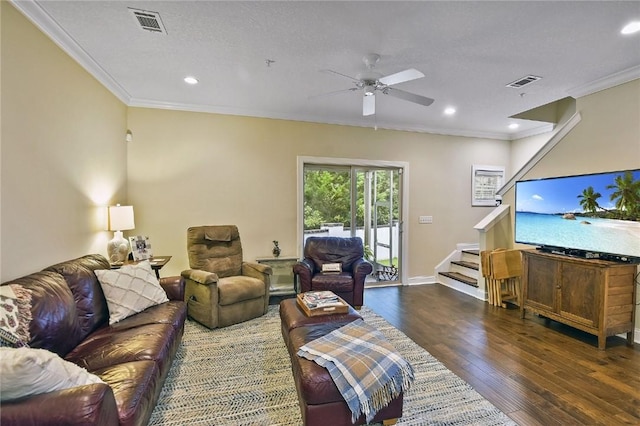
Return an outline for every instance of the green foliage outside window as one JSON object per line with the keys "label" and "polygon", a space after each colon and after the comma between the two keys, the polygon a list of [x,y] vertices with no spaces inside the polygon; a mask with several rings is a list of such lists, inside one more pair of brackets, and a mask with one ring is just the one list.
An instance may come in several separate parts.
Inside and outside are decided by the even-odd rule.
{"label": "green foliage outside window", "polygon": [[[304,175],[304,230],[319,229],[323,223],[342,223],[347,228],[351,227],[350,194],[351,184],[349,171],[327,170],[305,170]],[[364,199],[365,173],[357,173],[356,184],[358,194],[356,209],[356,226],[364,226]],[[399,215],[397,206],[398,190],[398,181],[394,179],[393,195],[394,199],[393,211],[389,212],[388,207],[378,207],[378,224],[382,226],[389,223],[389,215],[392,214],[392,219],[397,220]],[[389,171],[377,171],[377,177],[376,188],[378,201],[389,200],[390,193],[389,180]]]}

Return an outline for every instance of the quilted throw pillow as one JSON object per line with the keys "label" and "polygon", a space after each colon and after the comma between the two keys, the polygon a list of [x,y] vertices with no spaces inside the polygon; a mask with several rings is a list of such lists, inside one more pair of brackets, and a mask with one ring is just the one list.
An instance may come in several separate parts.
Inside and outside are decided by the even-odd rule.
{"label": "quilted throw pillow", "polygon": [[148,261],[144,261],[134,265],[126,265],[116,270],[96,270],[95,273],[104,292],[110,314],[109,323],[114,324],[132,315],[150,307],[168,301],[166,293],[160,285]]}
{"label": "quilted throw pillow", "polygon": [[20,347],[27,346],[30,339],[29,325],[32,319],[31,312],[31,306],[32,296],[30,291],[19,285],[12,284],[0,286],[0,346],[5,347]]}
{"label": "quilted throw pillow", "polygon": [[0,375],[2,379],[2,387],[0,391],[0,400],[5,401],[48,392],[67,389],[87,384],[104,383],[99,377],[74,364],[64,360],[54,353],[44,349],[24,348],[0,348]]}

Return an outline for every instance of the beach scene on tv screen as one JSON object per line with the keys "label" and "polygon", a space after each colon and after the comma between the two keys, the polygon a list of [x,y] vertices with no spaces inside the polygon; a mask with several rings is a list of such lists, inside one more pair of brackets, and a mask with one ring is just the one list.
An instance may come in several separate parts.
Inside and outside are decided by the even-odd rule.
{"label": "beach scene on tv screen", "polygon": [[516,207],[515,236],[517,242],[574,249],[627,256],[640,257],[640,170],[627,171],[516,182]]}

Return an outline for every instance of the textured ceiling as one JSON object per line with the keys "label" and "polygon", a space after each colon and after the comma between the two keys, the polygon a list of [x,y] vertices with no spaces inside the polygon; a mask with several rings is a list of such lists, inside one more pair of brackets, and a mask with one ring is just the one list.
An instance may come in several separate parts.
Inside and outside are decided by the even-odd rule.
{"label": "textured ceiling", "polygon": [[[550,129],[545,123],[508,118],[513,115],[568,96],[576,97],[640,77],[640,33],[623,37],[619,30],[631,20],[640,20],[640,1],[431,2],[315,1],[40,1],[12,1],[23,12],[128,105],[178,109],[418,131],[508,139]],[[382,56],[375,70],[385,76],[412,67],[425,74],[424,78],[396,85],[399,89],[436,99],[429,108],[378,93],[375,116],[362,117],[362,91],[351,91],[329,96],[313,96],[354,87],[347,78],[320,71],[327,68],[353,77],[366,70],[362,57],[372,52]],[[158,11],[168,34],[158,34],[141,29],[128,8]],[[504,86],[531,73],[543,79],[516,90]],[[199,79],[199,85],[188,86],[181,79],[190,74]],[[458,110],[454,116],[445,116],[442,110],[451,105]],[[506,127],[514,121],[521,126],[514,131]]]}

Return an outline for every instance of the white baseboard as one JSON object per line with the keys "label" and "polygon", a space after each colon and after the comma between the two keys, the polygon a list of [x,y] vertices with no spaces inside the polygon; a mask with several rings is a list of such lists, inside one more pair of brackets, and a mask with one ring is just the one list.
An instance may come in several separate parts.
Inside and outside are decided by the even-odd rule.
{"label": "white baseboard", "polygon": [[456,244],[456,250],[460,251],[465,250],[479,250],[479,244],[477,243],[460,243]]}
{"label": "white baseboard", "polygon": [[453,289],[459,292],[466,294],[482,301],[486,301],[486,295],[484,290],[462,283],[456,280],[451,279],[447,277],[441,277],[438,283],[445,286]]}
{"label": "white baseboard", "polygon": [[435,276],[417,276],[415,277],[410,277],[407,285],[411,286],[413,285],[434,284],[437,282],[435,278]]}
{"label": "white baseboard", "polygon": [[[634,343],[640,344],[640,330],[639,328],[635,328],[634,331]],[[626,333],[622,334],[618,334],[617,336],[625,339],[625,341],[627,337]]]}

